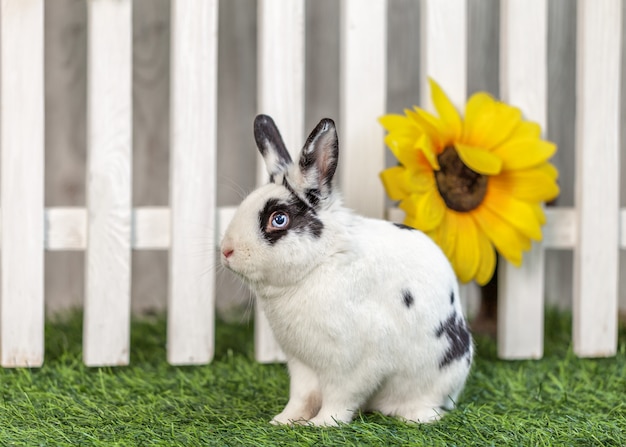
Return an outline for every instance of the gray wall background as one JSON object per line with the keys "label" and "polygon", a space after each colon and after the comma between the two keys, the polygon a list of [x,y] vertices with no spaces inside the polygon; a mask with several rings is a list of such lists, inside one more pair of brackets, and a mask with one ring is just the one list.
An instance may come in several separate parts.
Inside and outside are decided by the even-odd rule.
{"label": "gray wall background", "polygon": [[[85,0],[55,0],[45,2],[46,88],[46,206],[85,206],[87,6]],[[133,0],[133,83],[134,122],[133,197],[135,206],[167,206],[169,175],[169,0]],[[255,185],[255,157],[251,123],[256,113],[256,0],[228,0],[220,2],[219,20],[218,153],[219,173],[217,194],[219,205],[236,205]],[[559,150],[553,161],[559,169],[562,192],[556,204],[574,206],[574,162],[576,1],[570,0],[548,0],[549,111],[547,137],[558,144]],[[312,128],[320,118],[327,116],[336,118],[340,135],[339,106],[339,0],[306,0],[306,39],[306,129]],[[388,112],[398,112],[420,101],[418,87],[420,2],[416,0],[389,0]],[[468,37],[469,65],[468,94],[484,89],[499,96],[498,69],[499,0],[468,0],[469,20]],[[81,305],[83,297],[83,254],[74,252],[47,252],[46,257],[46,303],[49,314]],[[133,252],[133,311],[144,312],[165,308],[167,288],[167,253],[160,251]],[[548,301],[562,307],[570,306],[572,257],[570,252],[549,252],[547,269]],[[224,273],[218,273],[220,306],[227,309],[234,297],[242,295],[240,286]],[[621,252],[621,278],[626,277],[626,255]],[[626,205],[626,185],[622,182],[621,206]],[[626,287],[622,284],[622,307],[626,307]],[[621,156],[622,172],[626,172],[626,156]],[[626,86],[622,80],[622,105],[625,98]]]}

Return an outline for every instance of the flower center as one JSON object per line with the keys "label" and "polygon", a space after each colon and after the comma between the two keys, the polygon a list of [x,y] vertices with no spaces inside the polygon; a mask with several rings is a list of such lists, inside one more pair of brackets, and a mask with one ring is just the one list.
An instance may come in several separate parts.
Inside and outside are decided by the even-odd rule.
{"label": "flower center", "polygon": [[441,195],[448,208],[460,212],[465,212],[470,211],[478,207],[483,200],[486,193],[488,177],[472,170],[465,165],[459,157],[454,146],[447,146],[442,153],[438,155],[438,161],[440,166],[440,170],[435,172],[436,184]]}

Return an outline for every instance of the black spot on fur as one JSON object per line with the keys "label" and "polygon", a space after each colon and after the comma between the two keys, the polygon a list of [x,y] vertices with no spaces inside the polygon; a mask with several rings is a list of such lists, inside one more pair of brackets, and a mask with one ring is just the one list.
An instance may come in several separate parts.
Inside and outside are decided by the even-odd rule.
{"label": "black spot on fur", "polygon": [[455,297],[454,292],[455,291],[451,291],[450,296],[450,303],[453,304],[454,304]]}
{"label": "black spot on fur", "polygon": [[394,223],[392,224],[398,228],[406,230],[415,230],[415,228],[402,224],[398,223]]}
{"label": "black spot on fur", "polygon": [[407,290],[403,290],[402,293],[402,297],[403,301],[407,308],[409,308],[413,305],[414,301],[414,297],[412,296],[411,292]]}
{"label": "black spot on fur", "polygon": [[[275,244],[279,240],[290,232],[303,233],[307,233],[316,238],[321,236],[324,225],[318,218],[315,210],[302,201],[297,196],[293,196],[292,200],[283,202],[276,199],[269,199],[259,214],[259,228],[264,239],[271,245]],[[270,220],[273,213],[279,211],[288,215],[289,223],[284,228],[278,229],[270,227]]]}
{"label": "black spot on fur", "polygon": [[471,335],[462,317],[458,316],[454,311],[446,320],[441,323],[435,334],[439,338],[445,335],[449,342],[449,346],[439,364],[440,370],[454,361],[464,357],[469,353],[471,345]]}

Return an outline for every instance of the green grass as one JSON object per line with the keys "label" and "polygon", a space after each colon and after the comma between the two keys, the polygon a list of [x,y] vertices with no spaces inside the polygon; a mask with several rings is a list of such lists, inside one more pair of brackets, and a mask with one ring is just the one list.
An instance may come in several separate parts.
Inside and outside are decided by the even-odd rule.
{"label": "green grass", "polygon": [[570,324],[567,316],[549,312],[547,320],[546,351],[544,360],[509,362],[497,360],[495,342],[485,338],[477,339],[478,357],[458,408],[434,425],[409,425],[375,414],[360,414],[352,424],[339,428],[273,427],[267,421],[282,409],[288,397],[288,377],[283,365],[258,365],[252,359],[252,332],[249,327],[220,325],[217,332],[217,352],[212,365],[196,367],[172,367],[165,362],[165,322],[133,322],[131,366],[114,368],[88,368],[82,365],[80,339],[81,330],[80,315],[75,315],[63,323],[48,324],[46,334],[46,362],[41,369],[0,369],[0,445],[108,445],[222,445],[226,446],[305,445],[430,445],[520,445],[626,445],[626,332],[620,331],[619,354],[613,359],[586,360],[575,358],[570,347]]}

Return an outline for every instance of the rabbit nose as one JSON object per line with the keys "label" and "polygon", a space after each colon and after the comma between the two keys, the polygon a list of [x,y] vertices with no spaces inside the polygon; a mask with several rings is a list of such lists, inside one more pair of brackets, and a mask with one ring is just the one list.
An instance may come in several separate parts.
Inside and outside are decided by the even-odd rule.
{"label": "rabbit nose", "polygon": [[222,255],[227,259],[234,253],[234,249],[233,249],[229,247],[224,247],[222,250]]}

